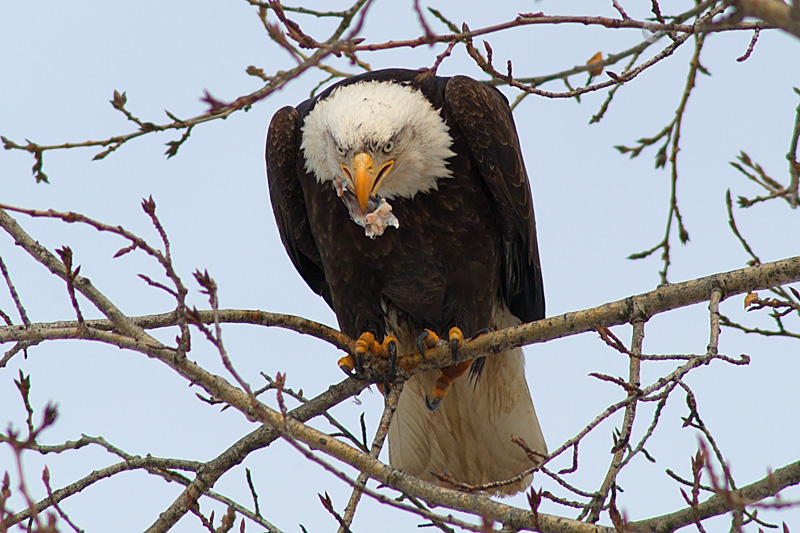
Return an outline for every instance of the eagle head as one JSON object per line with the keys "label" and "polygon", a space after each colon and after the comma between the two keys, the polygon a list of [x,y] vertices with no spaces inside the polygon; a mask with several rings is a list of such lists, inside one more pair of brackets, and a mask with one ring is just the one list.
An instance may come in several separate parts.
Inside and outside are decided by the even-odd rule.
{"label": "eagle head", "polygon": [[411,85],[394,82],[365,81],[339,87],[317,102],[304,121],[301,147],[304,153],[306,170],[314,175],[319,184],[332,186],[347,208],[352,220],[365,228],[365,235],[371,238],[381,235],[388,226],[399,227],[400,222],[394,215],[389,201],[398,198],[411,200],[417,194],[435,190],[439,179],[453,177],[446,160],[456,154],[450,149],[452,142],[448,127],[440,114],[423,94]]}

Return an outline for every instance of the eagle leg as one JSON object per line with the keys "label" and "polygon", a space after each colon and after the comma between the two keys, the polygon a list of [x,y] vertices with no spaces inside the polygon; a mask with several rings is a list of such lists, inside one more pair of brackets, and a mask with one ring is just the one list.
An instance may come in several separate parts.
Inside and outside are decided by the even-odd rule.
{"label": "eagle leg", "polygon": [[451,352],[453,359],[453,365],[445,367],[440,370],[441,373],[434,386],[433,393],[433,400],[429,399],[426,394],[425,400],[427,408],[431,411],[435,411],[439,406],[446,395],[450,387],[454,381],[465,374],[472,364],[472,361],[457,362],[458,349],[464,343],[464,335],[460,328],[452,327],[449,331],[448,335]]}
{"label": "eagle leg", "polygon": [[363,332],[356,341],[353,354],[340,358],[337,364],[347,375],[359,379],[363,379],[364,369],[364,363],[368,353],[381,357],[389,358],[389,370],[385,377],[393,380],[396,370],[396,361],[397,357],[396,344],[396,339],[392,336],[385,336],[383,343],[378,343],[373,334],[369,332]]}
{"label": "eagle leg", "polygon": [[472,361],[465,361],[458,364],[442,368],[441,373],[434,386],[432,400],[426,395],[425,400],[427,408],[431,411],[435,411],[440,405],[442,401],[447,394],[450,387],[454,381],[465,374],[471,366]]}

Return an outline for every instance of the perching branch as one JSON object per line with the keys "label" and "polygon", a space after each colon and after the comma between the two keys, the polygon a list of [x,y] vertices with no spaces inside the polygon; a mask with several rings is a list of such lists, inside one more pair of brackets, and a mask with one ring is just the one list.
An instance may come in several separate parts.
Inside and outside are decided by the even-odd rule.
{"label": "perching branch", "polygon": [[[154,357],[206,391],[210,396],[236,408],[249,417],[265,423],[261,428],[236,444],[216,459],[198,468],[196,478],[188,484],[187,489],[153,525],[149,531],[164,531],[193,507],[198,498],[207,492],[217,478],[253,451],[267,445],[279,436],[295,441],[358,468],[363,474],[416,498],[489,517],[507,524],[530,524],[531,515],[517,515],[522,511],[492,502],[479,494],[470,495],[433,486],[399,473],[359,450],[304,425],[303,421],[322,412],[335,403],[367,385],[347,380],[341,387],[347,392],[330,399],[311,401],[284,415],[259,401],[251,394],[204,370],[184,357],[175,357],[176,350],[154,340],[146,331],[157,327],[178,326],[182,318],[175,313],[135,318],[114,315],[116,309],[105,304],[100,290],[78,276],[74,276],[75,287],[113,317],[104,320],[0,327],[0,341],[41,341],[54,338],[96,340]],[[459,360],[465,360],[531,343],[539,342],[629,322],[642,323],[656,314],[703,301],[718,299],[800,280],[800,256],[660,288],[650,292],[594,308],[547,319],[484,335],[466,343],[459,352]],[[636,401],[661,400],[660,391],[672,391],[670,383],[678,383],[686,373],[715,359],[740,363],[716,352],[712,313],[712,340],[706,355],[691,358],[682,366],[601,413],[585,430],[553,452],[541,465],[578,444],[583,436],[620,409],[627,413],[608,478],[592,501],[602,502],[623,463],[620,452],[626,449]],[[221,324],[232,321],[276,325],[291,325],[300,331],[315,334],[329,341],[340,337],[311,322],[258,312],[213,310],[192,312],[197,323]],[[33,258],[47,266],[56,275],[67,270],[62,262],[34,241],[7,213],[0,211],[0,224]],[[417,354],[407,354],[398,361],[406,376],[454,363],[448,346],[437,346],[426,351],[424,363]],[[552,531],[590,531],[588,523],[562,520],[537,512],[537,526]],[[635,328],[634,347],[631,351],[631,387],[637,387],[641,331]],[[366,376],[376,379],[383,376],[381,366],[384,361],[368,362]],[[357,488],[363,487],[366,481],[365,477],[353,482]],[[352,341],[340,341],[339,348],[349,348]],[[135,336],[121,333],[120,323]],[[44,501],[39,504],[44,509],[56,501]],[[23,512],[15,517],[21,520],[26,516]],[[600,508],[593,505],[593,517]]]}

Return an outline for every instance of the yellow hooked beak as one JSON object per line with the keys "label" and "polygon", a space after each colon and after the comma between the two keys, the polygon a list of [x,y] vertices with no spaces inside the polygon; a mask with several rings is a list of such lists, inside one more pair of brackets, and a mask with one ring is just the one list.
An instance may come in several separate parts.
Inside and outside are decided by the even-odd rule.
{"label": "yellow hooked beak", "polygon": [[345,175],[349,177],[353,185],[358,202],[363,212],[366,212],[367,204],[370,196],[376,192],[394,164],[394,160],[387,161],[376,173],[373,158],[368,154],[364,152],[360,152],[354,156],[352,165],[353,173],[350,172],[345,165],[342,165],[342,169]]}

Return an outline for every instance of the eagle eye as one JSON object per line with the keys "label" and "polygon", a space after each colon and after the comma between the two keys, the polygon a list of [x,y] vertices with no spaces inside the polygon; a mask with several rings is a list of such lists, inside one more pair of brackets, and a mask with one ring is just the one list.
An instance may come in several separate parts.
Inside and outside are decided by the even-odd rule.
{"label": "eagle eye", "polygon": [[394,146],[394,142],[390,140],[383,146],[383,150],[385,153],[389,153],[393,150]]}
{"label": "eagle eye", "polygon": [[343,156],[346,154],[346,150],[342,147],[340,145],[336,144],[335,147],[336,147],[336,151],[339,156]]}

